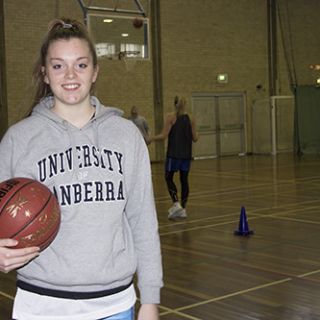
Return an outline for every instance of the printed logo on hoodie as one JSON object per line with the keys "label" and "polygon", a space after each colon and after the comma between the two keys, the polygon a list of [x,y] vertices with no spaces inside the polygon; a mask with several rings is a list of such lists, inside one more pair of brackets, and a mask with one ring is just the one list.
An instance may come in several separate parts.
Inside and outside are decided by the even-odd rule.
{"label": "printed logo on hoodie", "polygon": [[60,185],[53,190],[61,205],[69,205],[84,202],[92,202],[115,201],[124,200],[123,179],[122,181],[123,171],[122,165],[123,157],[122,153],[116,151],[105,149],[100,150],[94,146],[83,145],[81,146],[71,147],[63,152],[51,154],[42,159],[37,163],[38,167],[38,171],[39,181],[43,182],[58,175],[73,172],[77,174],[78,181],[85,180],[87,176],[87,171],[82,170],[94,167],[111,172],[115,175],[119,175],[120,179],[114,179],[118,181],[92,181],[71,183],[71,184]]}

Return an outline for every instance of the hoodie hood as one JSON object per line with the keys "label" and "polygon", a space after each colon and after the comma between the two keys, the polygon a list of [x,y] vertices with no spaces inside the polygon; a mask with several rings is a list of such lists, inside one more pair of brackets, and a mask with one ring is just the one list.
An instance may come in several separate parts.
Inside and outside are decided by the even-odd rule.
{"label": "hoodie hood", "polygon": [[[67,121],[63,119],[53,112],[51,110],[54,104],[54,99],[51,95],[50,97],[43,98],[38,105],[36,105],[32,112],[32,116],[40,116],[52,121],[57,125],[65,128]],[[90,122],[93,120],[98,123],[105,120],[111,116],[123,116],[123,111],[117,108],[111,107],[107,107],[101,104],[99,100],[95,96],[91,96],[90,100],[91,104],[96,109],[94,117],[92,118]]]}
{"label": "hoodie hood", "polygon": [[88,141],[90,145],[96,146],[98,151],[102,149],[99,139],[99,126],[112,117],[122,117],[123,111],[117,108],[111,107],[106,107],[100,103],[100,102],[95,96],[91,96],[90,101],[91,105],[95,107],[95,114],[85,126],[81,128],[76,127],[66,120],[62,118],[51,110],[54,104],[54,97],[47,97],[41,100],[39,104],[33,109],[32,116],[39,118],[47,123],[47,125],[51,126],[67,136],[62,136],[63,140],[68,140],[68,144],[72,151],[72,155],[73,169],[71,173],[72,175],[71,180],[79,179],[79,166],[76,164],[78,143],[80,141]]}

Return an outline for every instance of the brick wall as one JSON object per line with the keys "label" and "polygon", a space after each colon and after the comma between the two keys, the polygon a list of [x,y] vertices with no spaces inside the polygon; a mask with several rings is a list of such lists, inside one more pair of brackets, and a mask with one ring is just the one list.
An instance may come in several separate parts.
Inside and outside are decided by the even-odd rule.
{"label": "brick wall", "polygon": [[[248,152],[251,147],[251,104],[257,99],[261,99],[269,96],[268,73],[268,25],[267,0],[158,0],[160,9],[161,39],[161,56],[163,83],[163,113],[172,110],[173,96],[178,95],[187,96],[190,108],[192,94],[204,92],[245,92],[247,101],[247,140]],[[83,14],[76,0],[8,0],[4,2],[5,17],[7,94],[8,104],[8,124],[18,121],[28,108],[31,98],[31,70],[43,35],[50,20],[55,17],[68,16],[72,13],[72,18],[83,19]],[[280,44],[282,30],[288,45],[291,36],[297,75],[300,84],[311,84],[317,75],[308,69],[308,64],[320,62],[318,12],[320,12],[320,2],[316,0],[292,0],[288,1],[278,0],[281,15],[282,29],[278,26],[278,65],[277,94],[291,94],[288,77],[287,62],[284,53],[284,47]],[[104,59],[100,61],[100,73],[96,89],[97,95],[107,105],[118,106],[124,110],[127,116],[133,103],[138,106],[142,115],[146,117],[154,134],[155,122],[163,120],[155,118],[153,85],[152,60],[138,61],[131,72],[127,71],[123,62]],[[225,85],[217,84],[216,77],[218,73],[229,73],[229,83]],[[155,160],[155,144],[149,146],[151,158]],[[106,6],[109,0],[99,2]],[[262,89],[256,90],[258,84],[262,85]],[[162,112],[156,117],[162,117]]]}

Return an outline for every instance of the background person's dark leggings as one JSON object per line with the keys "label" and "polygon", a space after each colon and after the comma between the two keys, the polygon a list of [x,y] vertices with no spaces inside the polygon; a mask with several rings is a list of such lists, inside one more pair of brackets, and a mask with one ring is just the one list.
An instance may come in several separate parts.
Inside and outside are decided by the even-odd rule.
{"label": "background person's dark leggings", "polygon": [[[180,170],[179,173],[180,173],[181,193],[181,204],[184,209],[185,207],[188,199],[189,191],[188,177],[189,171],[184,171]],[[177,188],[174,182],[174,171],[166,171],[165,174],[165,178],[170,196],[173,202],[178,202]]]}

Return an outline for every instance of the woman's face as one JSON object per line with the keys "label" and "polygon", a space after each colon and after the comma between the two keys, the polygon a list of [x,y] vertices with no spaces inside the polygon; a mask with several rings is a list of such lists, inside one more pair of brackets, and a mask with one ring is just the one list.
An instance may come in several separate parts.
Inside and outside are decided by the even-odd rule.
{"label": "woman's face", "polygon": [[89,103],[90,91],[92,85],[96,80],[98,73],[98,68],[93,66],[93,60],[87,42],[83,39],[73,38],[68,40],[57,40],[51,43],[48,49],[46,60],[46,64],[43,68],[44,75],[44,80],[50,87],[54,95],[55,101],[56,104],[69,105],[77,105],[85,102]]}

